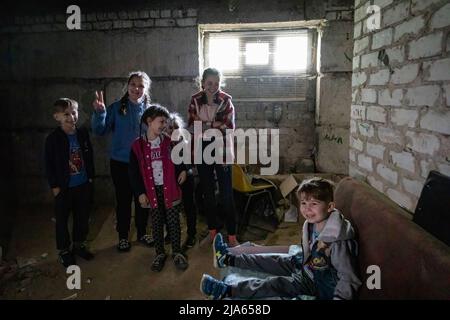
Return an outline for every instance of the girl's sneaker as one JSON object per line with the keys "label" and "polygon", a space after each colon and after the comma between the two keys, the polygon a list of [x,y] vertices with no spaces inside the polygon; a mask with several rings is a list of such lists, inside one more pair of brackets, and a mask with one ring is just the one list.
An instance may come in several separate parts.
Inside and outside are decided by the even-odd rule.
{"label": "girl's sneaker", "polygon": [[167,258],[166,254],[158,254],[153,261],[151,268],[152,271],[159,272],[163,269],[165,262],[166,258]]}
{"label": "girl's sneaker", "polygon": [[173,259],[175,266],[178,270],[185,271],[188,267],[188,262],[186,256],[185,256],[181,253],[177,253],[173,255]]}
{"label": "girl's sneaker", "polygon": [[83,243],[81,244],[74,245],[73,250],[73,254],[78,256],[86,260],[91,260],[94,258],[94,254],[88,250],[85,244]]}
{"label": "girl's sneaker", "polygon": [[138,238],[138,242],[148,247],[153,247],[155,245],[155,241],[154,240],[151,236],[146,234]]}
{"label": "girl's sneaker", "polygon": [[117,247],[118,251],[122,252],[126,252],[130,250],[131,246],[130,241],[129,243],[128,239],[120,239],[118,244]]}
{"label": "girl's sneaker", "polygon": [[65,250],[61,250],[59,253],[58,261],[66,268],[70,266],[71,265],[75,265],[76,263],[76,262],[75,258],[70,250],[66,249]]}

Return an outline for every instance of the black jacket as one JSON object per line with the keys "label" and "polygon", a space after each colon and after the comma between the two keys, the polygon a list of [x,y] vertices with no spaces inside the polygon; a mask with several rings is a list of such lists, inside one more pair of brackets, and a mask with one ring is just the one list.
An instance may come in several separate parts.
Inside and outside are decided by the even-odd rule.
{"label": "black jacket", "polygon": [[[65,132],[59,127],[47,136],[45,143],[45,163],[48,182],[51,188],[59,187],[63,190],[68,188],[70,178],[69,171],[69,140]],[[93,153],[92,145],[89,136],[88,130],[85,128],[77,128],[76,132],[78,141],[82,152],[83,161],[86,169],[88,179],[93,179],[95,174],[94,168]]]}

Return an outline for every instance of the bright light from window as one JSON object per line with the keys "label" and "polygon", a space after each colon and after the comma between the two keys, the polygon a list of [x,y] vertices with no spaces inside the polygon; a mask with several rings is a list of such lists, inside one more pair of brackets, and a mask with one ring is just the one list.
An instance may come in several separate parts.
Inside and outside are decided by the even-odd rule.
{"label": "bright light from window", "polygon": [[251,65],[264,65],[268,64],[269,60],[269,43],[247,43],[246,46],[246,64]]}
{"label": "bright light from window", "polygon": [[275,65],[275,70],[280,71],[291,71],[306,70],[307,61],[307,35],[303,36],[278,37],[276,40]]}
{"label": "bright light from window", "polygon": [[218,39],[210,39],[209,44],[209,66],[217,68],[221,71],[230,71],[237,70],[239,66],[239,39],[235,38],[222,38]]}

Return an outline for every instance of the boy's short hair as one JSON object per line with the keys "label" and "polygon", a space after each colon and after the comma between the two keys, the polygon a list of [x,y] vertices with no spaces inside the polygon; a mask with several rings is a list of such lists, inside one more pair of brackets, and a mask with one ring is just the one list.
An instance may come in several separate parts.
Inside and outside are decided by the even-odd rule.
{"label": "boy's short hair", "polygon": [[334,201],[334,183],[329,180],[323,178],[317,177],[312,178],[303,181],[298,188],[296,193],[299,200],[300,200],[300,194],[304,192],[307,196],[311,196],[317,199],[328,203]]}
{"label": "boy's short hair", "polygon": [[78,102],[72,99],[66,98],[59,98],[59,99],[55,101],[53,105],[53,109],[54,113],[63,112],[69,107],[78,108]]}

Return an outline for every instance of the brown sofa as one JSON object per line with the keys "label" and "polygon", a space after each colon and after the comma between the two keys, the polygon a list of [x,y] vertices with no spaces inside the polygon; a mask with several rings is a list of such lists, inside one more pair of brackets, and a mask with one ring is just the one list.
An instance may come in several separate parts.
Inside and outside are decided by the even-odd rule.
{"label": "brown sofa", "polygon": [[[363,182],[348,177],[341,180],[337,185],[335,193],[336,206],[353,224],[357,233],[359,244],[359,265],[362,282],[358,297],[364,299],[450,299],[450,247],[434,237],[413,222],[411,214],[402,209],[386,197]],[[368,289],[365,282],[373,273],[366,273],[367,267],[374,264],[381,268],[381,289]]]}

